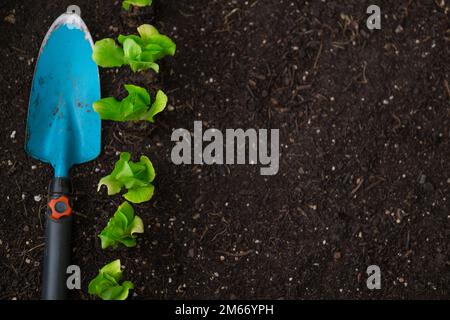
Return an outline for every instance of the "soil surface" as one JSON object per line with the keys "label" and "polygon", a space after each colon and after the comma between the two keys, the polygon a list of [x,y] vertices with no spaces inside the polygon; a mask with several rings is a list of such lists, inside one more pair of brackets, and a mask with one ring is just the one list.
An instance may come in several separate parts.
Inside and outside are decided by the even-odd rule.
{"label": "soil surface", "polygon": [[[132,299],[216,298],[223,299],[246,298],[298,299],[349,298],[365,299],[398,298],[450,299],[450,147],[449,143],[450,87],[450,25],[448,1],[290,1],[252,0],[248,1],[154,0],[154,7],[129,14],[123,12],[119,1],[76,1],[95,39],[135,33],[135,27],[145,22],[153,24],[177,42],[177,56],[162,61],[160,74],[132,74],[128,68],[101,70],[103,96],[124,95],[123,83],[132,83],[150,88],[153,93],[161,87],[170,97],[170,107],[152,123],[121,124],[103,121],[103,150],[97,160],[72,169],[76,221],[74,229],[73,262],[82,268],[82,290],[70,293],[74,299],[91,299],[86,287],[101,266],[119,257],[125,267],[125,278],[136,284]],[[39,299],[47,186],[53,172],[50,167],[28,157],[24,151],[26,119],[31,82],[39,47],[51,23],[73,0],[20,2],[5,0],[0,3],[0,91],[2,116],[0,120],[0,299]],[[257,128],[280,129],[280,169],[276,176],[261,176],[257,165],[173,165],[170,158],[172,129],[179,128],[193,129],[193,120],[202,120],[205,128]],[[149,155],[157,171],[155,197],[148,203],[134,206],[147,227],[136,248],[103,251],[97,236],[123,199],[120,195],[109,197],[95,188],[100,178],[110,173],[119,151],[132,151],[135,160],[141,154]],[[369,31],[366,26],[368,4],[378,4],[382,10],[382,30]],[[377,264],[382,272],[382,290],[367,290],[367,266]]]}

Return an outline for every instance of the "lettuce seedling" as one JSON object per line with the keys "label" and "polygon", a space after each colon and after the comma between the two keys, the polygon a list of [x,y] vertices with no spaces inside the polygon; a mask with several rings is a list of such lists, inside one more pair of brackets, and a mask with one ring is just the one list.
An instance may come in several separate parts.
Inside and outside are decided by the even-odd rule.
{"label": "lettuce seedling", "polygon": [[155,100],[152,104],[150,96],[146,89],[138,86],[127,84],[125,88],[129,95],[121,101],[116,100],[114,97],[110,97],[102,99],[94,103],[93,108],[99,114],[101,119],[106,120],[110,120],[122,122],[127,121],[137,121],[141,120],[153,123],[155,115],[163,111],[167,105],[168,99],[164,92],[159,90],[156,95]]}
{"label": "lettuce seedling", "polygon": [[99,274],[89,283],[88,290],[89,294],[97,296],[104,300],[125,300],[128,296],[130,289],[134,289],[133,283],[129,281],[126,281],[121,284],[119,282],[123,275],[121,269],[120,259],[118,259],[106,265],[99,270]]}
{"label": "lettuce seedling", "polygon": [[166,56],[171,56],[175,55],[176,49],[175,43],[167,36],[160,34],[156,28],[145,23],[138,28],[139,35],[127,35],[129,36],[120,35],[118,39],[120,46],[112,39],[108,38],[96,42],[94,46],[93,59],[99,66],[107,68],[110,67],[119,67],[123,65],[130,65],[133,72],[151,69],[159,73],[159,66],[155,61],[159,60]]}
{"label": "lettuce seedling", "polygon": [[115,250],[120,242],[127,247],[132,247],[136,246],[136,237],[135,233],[144,233],[144,227],[142,219],[135,215],[133,207],[128,202],[124,202],[117,210],[114,215],[109,221],[107,225],[99,235],[101,242],[102,250],[111,247]]}
{"label": "lettuce seedling", "polygon": [[108,191],[108,195],[113,195],[121,192],[122,188],[125,188],[129,191],[123,195],[125,199],[133,203],[140,203],[148,201],[152,198],[154,191],[154,187],[152,184],[156,174],[152,164],[148,157],[142,155],[139,162],[134,162],[130,161],[131,155],[127,152],[120,153],[120,158],[116,163],[114,168],[110,175],[104,177],[99,181],[98,190],[104,185],[106,185]]}
{"label": "lettuce seedling", "polygon": [[127,10],[127,12],[130,8],[130,6],[143,7],[149,6],[152,4],[152,0],[125,0],[122,5],[123,9]]}

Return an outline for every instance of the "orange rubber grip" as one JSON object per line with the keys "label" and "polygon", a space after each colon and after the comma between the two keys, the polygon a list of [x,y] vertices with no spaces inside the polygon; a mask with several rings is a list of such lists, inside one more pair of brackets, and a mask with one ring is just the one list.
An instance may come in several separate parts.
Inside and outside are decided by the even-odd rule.
{"label": "orange rubber grip", "polygon": [[[70,216],[72,212],[72,208],[70,206],[69,200],[67,196],[64,195],[57,198],[51,199],[48,204],[49,209],[50,207],[51,213],[51,218],[57,220],[58,220],[63,217],[68,217]],[[65,210],[61,212],[57,210],[56,205],[59,203],[63,203],[65,206]]]}

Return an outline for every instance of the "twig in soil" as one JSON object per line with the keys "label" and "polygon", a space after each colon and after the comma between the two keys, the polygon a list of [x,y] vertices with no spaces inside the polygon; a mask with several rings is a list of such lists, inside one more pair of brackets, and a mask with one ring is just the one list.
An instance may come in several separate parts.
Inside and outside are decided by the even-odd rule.
{"label": "twig in soil", "polygon": [[17,270],[16,271],[16,267],[15,269],[13,265],[4,264],[3,262],[3,265],[13,270],[13,271],[17,276],[19,274]]}
{"label": "twig in soil", "polygon": [[124,143],[121,139],[117,137],[116,132],[117,131],[113,131],[112,134],[113,138],[121,144],[125,144]]}
{"label": "twig in soil", "polygon": [[83,218],[87,219],[88,217],[88,216],[79,212],[75,212],[73,213],[77,216],[81,216]]}
{"label": "twig in soil", "polygon": [[357,179],[357,185],[351,192],[352,195],[356,193],[361,187],[364,181],[364,178],[361,177]]}
{"label": "twig in soil", "polygon": [[323,42],[322,40],[317,54],[315,60],[313,68],[316,69],[317,69],[318,62],[320,57],[322,53],[323,47]]}
{"label": "twig in soil", "polygon": [[392,117],[397,121],[397,123],[394,127],[393,130],[395,131],[401,127],[402,123],[400,118],[396,115],[394,114],[396,113],[392,113]]}
{"label": "twig in soil", "polygon": [[193,14],[189,14],[184,12],[180,10],[178,10],[180,14],[184,17],[192,17],[196,15]]}
{"label": "twig in soil", "polygon": [[449,84],[447,80],[444,80],[444,85],[446,90],[449,97],[450,99],[450,88]]}
{"label": "twig in soil", "polygon": [[382,177],[376,176],[378,177],[373,177],[377,179],[378,180],[374,182],[368,186],[365,190],[365,191],[369,191],[370,190],[382,182],[383,182],[386,180]]}
{"label": "twig in soil", "polygon": [[39,248],[45,245],[45,243],[42,243],[33,247],[28,250],[24,251],[19,255],[22,256],[31,252],[38,248]]}
{"label": "twig in soil", "polygon": [[18,52],[28,56],[28,54],[25,50],[12,46],[11,47],[12,49]]}
{"label": "twig in soil", "polygon": [[214,236],[211,240],[211,242],[214,242],[216,238],[223,234],[227,231],[228,228],[223,228],[225,229],[215,235]]}
{"label": "twig in soil", "polygon": [[229,24],[228,19],[235,13],[241,9],[237,8],[234,8],[233,10],[226,15],[225,14],[224,21],[224,25],[228,25]]}
{"label": "twig in soil", "polygon": [[363,63],[362,81],[358,81],[358,83],[363,84],[367,84],[368,82],[366,75],[367,62],[365,60]]}
{"label": "twig in soil", "polygon": [[201,243],[204,237],[208,231],[208,229],[209,231],[208,226],[206,226],[205,229],[202,234],[199,240]]}
{"label": "twig in soil", "polygon": [[253,253],[254,250],[252,249],[245,251],[240,251],[236,253],[229,252],[221,250],[218,250],[215,252],[220,253],[228,256],[235,257],[243,257],[248,255],[252,253]]}

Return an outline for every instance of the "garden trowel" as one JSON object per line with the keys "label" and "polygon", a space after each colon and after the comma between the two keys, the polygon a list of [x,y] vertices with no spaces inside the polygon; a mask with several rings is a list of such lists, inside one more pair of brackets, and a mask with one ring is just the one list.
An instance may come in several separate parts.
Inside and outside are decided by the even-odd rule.
{"label": "garden trowel", "polygon": [[54,169],[54,176],[49,185],[49,197],[46,218],[46,244],[44,253],[42,298],[48,300],[66,299],[67,290],[67,268],[70,264],[72,211],[69,197],[71,192],[69,177],[69,169],[74,165],[92,160],[99,155],[101,144],[101,122],[99,116],[92,108],[93,103],[100,98],[100,84],[98,68],[92,59],[93,45],[92,38],[85,24],[81,18],[79,8],[71,5],[66,13],[57,18],[46,35],[40,50],[35,70],[28,110],[26,149],[27,153],[36,159],[51,164]]}

